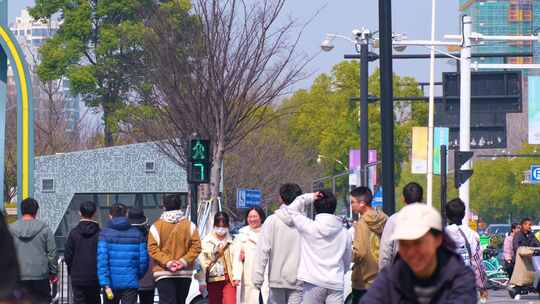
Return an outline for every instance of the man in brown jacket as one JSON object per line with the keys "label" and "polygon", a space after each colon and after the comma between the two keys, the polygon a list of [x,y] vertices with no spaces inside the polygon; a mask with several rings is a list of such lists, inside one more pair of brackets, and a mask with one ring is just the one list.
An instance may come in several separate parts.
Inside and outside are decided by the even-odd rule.
{"label": "man in brown jacket", "polygon": [[180,197],[174,195],[169,195],[164,198],[163,205],[165,210],[159,219],[151,226],[148,238],[148,250],[150,257],[154,260],[155,264],[153,270],[153,274],[159,294],[159,304],[177,304],[184,303],[188,294],[194,270],[194,263],[196,259],[201,251],[201,243],[198,231],[196,225],[189,220],[180,209],[181,205]]}
{"label": "man in brown jacket", "polygon": [[351,207],[353,212],[361,216],[354,226],[353,251],[353,272],[352,274],[353,304],[357,304],[374,281],[378,272],[379,246],[380,239],[387,217],[382,211],[380,212],[371,207],[373,195],[370,189],[366,187],[357,187],[351,191]]}

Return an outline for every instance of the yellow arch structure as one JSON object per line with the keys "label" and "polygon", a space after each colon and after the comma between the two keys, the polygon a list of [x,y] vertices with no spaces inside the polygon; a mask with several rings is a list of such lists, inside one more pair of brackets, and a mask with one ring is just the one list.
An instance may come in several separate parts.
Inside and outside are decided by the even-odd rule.
{"label": "yellow arch structure", "polygon": [[[24,58],[24,54],[13,34],[3,26],[0,26],[0,45],[7,56],[11,65],[13,71],[17,89],[17,191],[18,201],[33,196],[33,191],[34,146],[33,113],[33,104],[31,78],[27,63]],[[0,152],[4,153],[4,143],[1,143],[2,148]]]}

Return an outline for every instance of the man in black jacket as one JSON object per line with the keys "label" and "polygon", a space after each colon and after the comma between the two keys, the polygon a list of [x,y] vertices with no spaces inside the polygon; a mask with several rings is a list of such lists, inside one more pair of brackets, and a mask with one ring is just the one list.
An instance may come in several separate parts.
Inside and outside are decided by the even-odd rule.
{"label": "man in black jacket", "polygon": [[68,267],[68,272],[71,277],[74,299],[74,304],[98,304],[101,302],[100,295],[100,288],[97,275],[97,246],[100,228],[98,223],[92,220],[96,211],[96,206],[94,202],[88,201],[81,204],[80,209],[80,213],[81,219],[78,225],[70,232],[65,249],[65,260]]}
{"label": "man in black jacket", "polygon": [[521,231],[514,236],[513,243],[514,257],[519,247],[540,247],[540,243],[531,231],[532,221],[530,218],[524,218],[521,222]]}

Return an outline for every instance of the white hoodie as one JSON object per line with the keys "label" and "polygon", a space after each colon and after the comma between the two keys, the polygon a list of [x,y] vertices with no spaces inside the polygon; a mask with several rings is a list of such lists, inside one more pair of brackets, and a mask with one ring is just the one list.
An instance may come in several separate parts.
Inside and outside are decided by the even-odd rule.
{"label": "white hoodie", "polygon": [[257,261],[255,264],[252,275],[253,284],[260,289],[265,279],[266,268],[268,267],[268,280],[270,288],[282,288],[287,289],[302,290],[302,284],[297,279],[297,271],[299,266],[300,254],[300,237],[298,232],[295,228],[292,218],[286,209],[286,205],[284,203],[275,213],[267,218],[264,223],[257,244]]}
{"label": "white hoodie", "polygon": [[352,243],[351,236],[344,227],[340,218],[332,214],[317,214],[314,221],[302,214],[306,205],[313,203],[316,195],[311,193],[299,196],[288,206],[284,210],[290,214],[300,235],[301,243],[300,265],[298,271],[298,280],[306,282],[321,287],[333,290],[342,291],[344,288],[344,275],[349,268],[352,260]]}

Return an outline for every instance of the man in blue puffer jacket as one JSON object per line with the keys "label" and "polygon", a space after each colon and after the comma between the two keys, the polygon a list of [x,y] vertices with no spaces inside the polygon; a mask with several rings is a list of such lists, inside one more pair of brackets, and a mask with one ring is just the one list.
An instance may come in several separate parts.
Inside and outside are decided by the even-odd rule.
{"label": "man in blue puffer jacket", "polygon": [[122,204],[114,204],[111,209],[109,217],[111,218],[109,226],[101,231],[99,237],[97,253],[97,270],[100,286],[111,290],[113,295],[113,299],[109,301],[105,295],[105,303],[116,304],[120,303],[125,304],[135,304],[137,301],[137,292],[139,285],[139,281],[144,275],[148,267],[148,258],[146,241],[140,230],[130,225],[127,218],[127,207]]}

